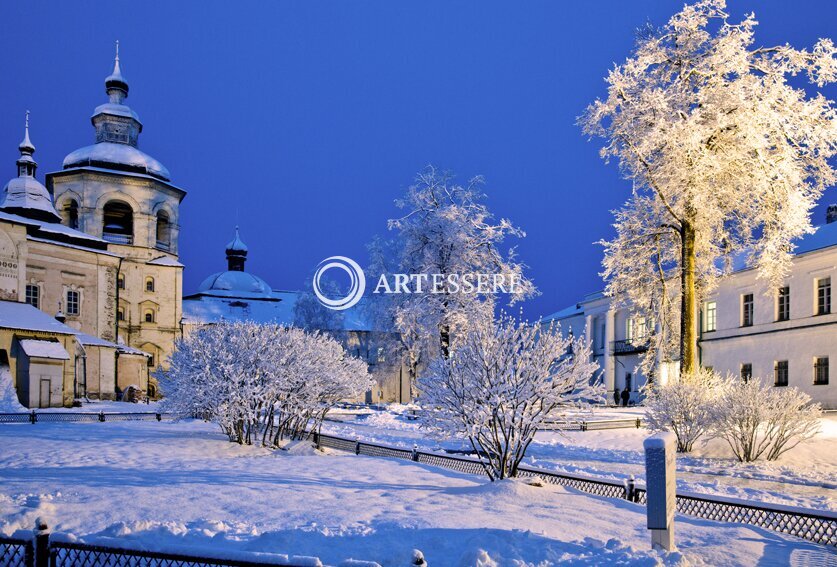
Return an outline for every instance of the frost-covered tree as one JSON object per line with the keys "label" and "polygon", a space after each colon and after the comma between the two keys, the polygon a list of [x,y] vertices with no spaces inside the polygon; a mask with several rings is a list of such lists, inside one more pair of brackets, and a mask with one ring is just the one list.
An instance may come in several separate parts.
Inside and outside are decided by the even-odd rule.
{"label": "frost-covered tree", "polygon": [[509,316],[501,315],[497,321],[478,325],[472,328],[460,339],[448,358],[439,356],[418,382],[421,402],[426,411],[423,420],[424,425],[444,435],[467,438],[492,481],[515,476],[528,447],[546,417],[558,408],[581,405],[600,400],[603,392],[601,384],[590,382],[598,364],[590,361],[590,350],[585,340],[563,337],[558,326],[546,327],[517,322]]}
{"label": "frost-covered tree", "polygon": [[645,389],[646,420],[648,428],[654,431],[672,431],[677,436],[677,452],[691,452],[695,442],[712,431],[715,417],[715,402],[722,393],[725,381],[711,370],[704,368],[699,368],[691,372],[682,374],[680,379],[666,384],[656,384]]}
{"label": "frost-covered tree", "polygon": [[810,396],[794,388],[776,388],[757,379],[746,381],[732,380],[712,404],[714,435],[727,441],[735,457],[742,462],[751,462],[763,457],[769,460],[776,460],[785,452],[815,436],[820,431],[820,420],[822,413],[819,405],[811,402]]}
{"label": "frost-covered tree", "polygon": [[[388,227],[397,234],[391,241],[377,240],[370,246],[373,273],[390,276],[394,274],[439,275],[443,278],[468,274],[498,274],[503,276],[508,292],[507,297],[509,305],[537,294],[534,284],[523,274],[525,266],[518,262],[513,248],[504,252],[502,245],[507,236],[522,237],[526,234],[506,219],[495,220],[483,201],[485,195],[479,190],[484,181],[478,176],[464,186],[453,183],[450,174],[440,172],[431,166],[420,173],[404,198],[396,201],[396,205],[405,211],[402,217],[389,220]],[[421,362],[430,360],[439,352],[446,357],[454,341],[474,325],[493,318],[497,297],[480,289],[465,293],[465,284],[456,292],[446,288],[446,293],[427,293],[433,283],[424,279],[422,293],[379,294],[370,306],[375,311],[374,316],[381,324],[398,330],[413,380]]]}
{"label": "frost-covered tree", "polygon": [[[294,304],[294,325],[308,331],[321,331],[336,336],[341,336],[344,324],[343,311],[331,309],[322,304],[310,289],[299,294]],[[327,296],[333,288],[333,282],[328,282],[326,292]],[[335,290],[335,296],[339,295]]]}
{"label": "frost-covered tree", "polygon": [[250,322],[233,322],[204,327],[177,341],[167,369],[159,371],[158,375],[165,397],[163,404],[166,411],[182,417],[200,417],[218,424],[231,440],[239,443],[275,446],[285,438],[299,439],[308,430],[319,428],[328,411],[339,401],[358,398],[372,385],[365,362],[348,356],[338,341],[319,333],[310,333],[298,328]]}
{"label": "frost-covered tree", "polygon": [[756,47],[754,33],[757,22],[752,14],[737,24],[729,23],[724,0],[703,0],[683,8],[661,29],[642,32],[632,56],[607,74],[608,96],[590,105],[579,121],[587,135],[604,137],[603,158],[618,160],[622,173],[632,182],[633,194],[616,216],[616,237],[605,244],[604,275],[608,281],[608,292],[654,320],[656,327],[644,365],[646,372],[655,358],[680,360],[683,373],[696,367],[696,322],[698,299],[730,268],[733,255],[746,254],[748,265],[755,267],[770,289],[775,289],[788,271],[794,240],[812,231],[809,215],[823,189],[836,180],[830,160],[837,150],[837,128],[833,103],[820,94],[810,95],[787,80],[801,73],[819,88],[837,79],[834,43],[822,38],[810,52],[785,45]]}

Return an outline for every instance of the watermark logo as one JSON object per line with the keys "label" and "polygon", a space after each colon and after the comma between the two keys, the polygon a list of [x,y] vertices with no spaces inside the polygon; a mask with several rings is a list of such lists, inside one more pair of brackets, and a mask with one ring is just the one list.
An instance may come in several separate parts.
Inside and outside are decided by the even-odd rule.
{"label": "watermark logo", "polygon": [[[437,295],[468,294],[485,295],[502,293],[513,294],[521,294],[522,288],[519,274],[466,273],[462,274],[380,274],[372,294],[428,294]],[[359,302],[366,289],[366,278],[360,266],[350,258],[342,256],[332,256],[322,261],[316,269],[313,280],[313,289],[316,296],[323,306],[335,310],[344,310],[352,307]],[[343,297],[333,298],[326,294],[321,280],[324,274],[332,268],[337,268],[348,274],[350,281],[349,291]]]}
{"label": "watermark logo", "polygon": [[[360,266],[352,259],[342,256],[332,256],[322,261],[317,268],[313,280],[313,291],[320,302],[325,306],[334,310],[344,310],[352,307],[358,303],[365,291],[366,281],[364,273]],[[343,297],[334,299],[327,296],[322,290],[321,279],[324,273],[333,268],[339,269],[347,273],[350,279],[350,287],[348,293]]]}

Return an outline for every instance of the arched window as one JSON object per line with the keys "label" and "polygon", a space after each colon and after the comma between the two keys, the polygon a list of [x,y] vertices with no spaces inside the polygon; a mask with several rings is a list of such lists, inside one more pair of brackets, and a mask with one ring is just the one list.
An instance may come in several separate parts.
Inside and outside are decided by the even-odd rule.
{"label": "arched window", "polygon": [[103,213],[103,238],[108,241],[118,244],[133,244],[133,212],[130,206],[122,202],[116,201],[111,201],[104,206]]}
{"label": "arched window", "polygon": [[154,310],[150,309],[147,309],[144,314],[144,321],[147,323],[154,323],[155,321],[155,314]]}
{"label": "arched window", "polygon": [[79,229],[79,217],[78,204],[74,199],[70,199],[65,204],[61,212],[62,219],[63,223],[70,228],[75,229]]}
{"label": "arched window", "polygon": [[155,289],[155,282],[153,277],[148,276],[146,279],[145,287],[147,292],[153,292]]}
{"label": "arched window", "polygon": [[156,229],[156,247],[159,249],[169,251],[171,244],[171,229],[169,215],[164,211],[159,211],[157,214]]}

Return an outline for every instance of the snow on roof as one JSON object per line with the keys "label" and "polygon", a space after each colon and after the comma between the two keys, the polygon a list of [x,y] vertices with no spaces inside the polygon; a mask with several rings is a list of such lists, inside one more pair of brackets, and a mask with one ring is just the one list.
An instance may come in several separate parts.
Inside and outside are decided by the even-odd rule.
{"label": "snow on roof", "polygon": [[117,345],[117,350],[119,354],[134,355],[138,355],[147,357],[151,357],[151,354],[141,350],[129,346],[122,343]]}
{"label": "snow on roof", "polygon": [[33,331],[77,335],[78,331],[61,323],[46,313],[28,304],[16,302],[0,300],[0,328],[19,330]]}
{"label": "snow on roof", "polygon": [[98,337],[84,333],[77,333],[77,338],[80,343],[84,346],[97,346],[114,348],[118,348],[119,345]]}
{"label": "snow on roof", "polygon": [[161,256],[147,262],[148,265],[171,266],[174,267],[184,267],[184,265],[176,260],[168,256]]}
{"label": "snow on roof", "polygon": [[[294,306],[302,292],[271,290],[273,300],[222,297],[198,293],[183,299],[183,323],[196,325],[209,324],[222,322],[249,321],[266,324],[271,323],[287,325],[293,325],[295,321]],[[342,312],[342,331],[372,331],[372,326],[365,316],[361,304]]]}
{"label": "snow on roof", "polygon": [[25,176],[11,179],[4,188],[0,208],[7,209],[25,209],[34,210],[44,213],[58,221],[60,217],[54,208],[51,196],[45,187],[34,177]]}
{"label": "snow on roof", "polygon": [[560,320],[568,318],[574,316],[578,315],[583,314],[583,309],[579,303],[572,305],[567,307],[543,318],[542,321],[547,322],[555,320]]}
{"label": "snow on roof", "polygon": [[100,114],[106,114],[131,118],[137,121],[138,123],[141,122],[137,113],[127,105],[109,103],[105,103],[96,107],[91,118],[92,118]]}
{"label": "snow on roof", "polygon": [[69,360],[70,356],[61,344],[56,341],[36,339],[21,339],[19,342],[24,352],[30,357],[42,358],[60,360]]}
{"label": "snow on roof", "polygon": [[211,295],[221,297],[274,300],[271,288],[265,281],[251,273],[242,271],[225,271],[213,274],[206,278],[200,285],[198,289],[198,294]]}
{"label": "snow on roof", "polygon": [[64,169],[76,166],[103,164],[112,164],[118,166],[127,166],[143,170],[150,175],[167,181],[171,178],[168,169],[155,159],[136,148],[130,145],[110,142],[100,142],[95,144],[78,149],[66,156],[63,162]]}
{"label": "snow on roof", "polygon": [[27,236],[27,240],[35,242],[47,243],[47,244],[91,252],[118,258],[122,257],[121,255],[101,249],[66,243],[50,239]]}
{"label": "snow on roof", "polygon": [[[57,222],[50,222],[24,217],[20,215],[8,212],[0,211],[0,220],[4,220],[10,222],[36,228],[38,233],[59,235],[65,237],[75,240],[86,241],[99,244],[108,244],[105,240],[71,228]],[[97,248],[96,252],[104,252]]]}
{"label": "snow on roof", "polygon": [[240,252],[247,252],[248,248],[240,237],[239,232],[239,228],[240,227],[236,226],[235,231],[235,235],[232,241],[227,244],[226,249],[227,252],[235,251]]}

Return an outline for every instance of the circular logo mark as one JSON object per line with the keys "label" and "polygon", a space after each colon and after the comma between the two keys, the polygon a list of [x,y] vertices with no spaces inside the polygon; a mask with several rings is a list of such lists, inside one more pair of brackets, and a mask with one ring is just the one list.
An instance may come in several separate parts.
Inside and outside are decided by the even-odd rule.
{"label": "circular logo mark", "polygon": [[[365,276],[360,266],[350,258],[341,256],[335,256],[324,259],[318,266],[313,279],[313,289],[316,296],[321,303],[328,308],[335,310],[345,310],[357,304],[364,293],[366,284]],[[324,294],[321,288],[320,281],[323,274],[331,268],[339,268],[348,274],[350,279],[350,288],[348,293],[344,298],[332,299]]]}

